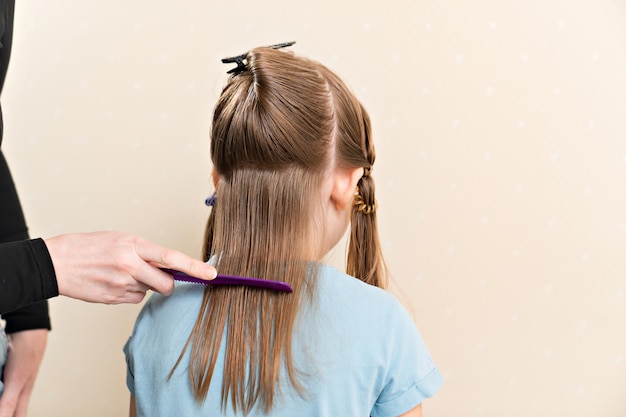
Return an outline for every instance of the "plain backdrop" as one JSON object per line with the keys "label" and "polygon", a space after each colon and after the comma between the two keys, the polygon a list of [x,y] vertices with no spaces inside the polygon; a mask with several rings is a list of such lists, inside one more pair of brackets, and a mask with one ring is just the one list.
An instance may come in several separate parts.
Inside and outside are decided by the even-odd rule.
{"label": "plain backdrop", "polygon": [[[382,240],[394,281],[393,290],[410,309],[446,382],[440,392],[424,404],[425,416],[545,417],[626,416],[626,31],[626,2],[615,0],[439,1],[433,0],[259,1],[141,0],[17,1],[12,61],[2,97],[6,129],[3,147],[13,171],[33,237],[110,228],[130,232],[199,257],[205,218],[204,198],[211,193],[208,147],[211,110],[227,74],[219,59],[239,54],[255,46],[295,40],[294,51],[325,63],[346,80],[371,113],[378,158],[375,168]],[[30,407],[30,416],[125,416],[128,405],[123,348],[140,306],[106,306],[55,298],[51,303],[53,330]],[[342,263],[344,246],[339,247],[333,262]]]}

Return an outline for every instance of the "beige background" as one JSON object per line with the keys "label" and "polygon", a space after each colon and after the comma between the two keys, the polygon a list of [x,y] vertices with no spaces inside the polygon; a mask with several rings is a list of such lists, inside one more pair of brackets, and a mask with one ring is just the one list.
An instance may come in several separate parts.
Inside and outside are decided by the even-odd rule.
{"label": "beige background", "polygon": [[[258,45],[297,40],[296,51],[326,63],[349,82],[371,113],[379,157],[376,168],[382,237],[399,296],[408,303],[446,382],[437,396],[424,404],[425,416],[545,417],[626,415],[626,23],[626,2],[617,0],[439,1],[252,1],[18,0],[13,58],[2,99],[6,126],[4,148],[13,169],[33,236],[102,229],[124,230],[198,256],[206,208],[202,201],[210,191],[208,153],[209,115],[226,72],[218,60]],[[116,416],[126,414],[128,397],[122,348],[139,307],[90,305],[66,299],[51,300],[54,327],[31,405],[31,416]]]}

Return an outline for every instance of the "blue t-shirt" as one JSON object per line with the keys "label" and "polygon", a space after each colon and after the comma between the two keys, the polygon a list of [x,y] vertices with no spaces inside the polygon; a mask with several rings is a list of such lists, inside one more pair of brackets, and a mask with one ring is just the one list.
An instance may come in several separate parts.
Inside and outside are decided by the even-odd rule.
{"label": "blue t-shirt", "polygon": [[[301,309],[294,329],[293,352],[300,382],[305,388],[304,396],[299,395],[291,385],[285,373],[281,379],[281,393],[269,414],[273,417],[370,416],[375,417],[398,416],[412,409],[439,389],[443,381],[411,317],[391,294],[327,266],[321,266],[314,305]],[[237,416],[229,406],[225,411],[221,407],[221,385],[225,343],[222,347],[205,403],[198,403],[193,396],[188,373],[189,349],[169,382],[167,377],[187,341],[197,317],[203,294],[202,284],[177,284],[174,294],[166,298],[155,293],[144,306],[136,322],[133,333],[124,347],[128,367],[126,384],[136,400],[138,416]],[[265,416],[256,406],[250,416]]]}

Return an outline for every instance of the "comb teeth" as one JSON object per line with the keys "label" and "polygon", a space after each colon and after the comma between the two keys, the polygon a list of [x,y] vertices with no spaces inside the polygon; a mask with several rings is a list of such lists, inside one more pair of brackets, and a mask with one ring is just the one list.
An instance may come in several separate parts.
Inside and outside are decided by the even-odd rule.
{"label": "comb teeth", "polygon": [[172,274],[173,278],[177,281],[193,283],[206,285],[207,283],[206,281],[186,275],[178,274]]}
{"label": "comb teeth", "polygon": [[205,285],[242,285],[246,286],[270,289],[285,292],[293,292],[293,289],[287,283],[279,281],[267,280],[255,278],[231,276],[218,274],[216,278],[212,280],[204,280],[191,276],[179,271],[165,268],[160,269],[173,276],[174,279],[178,281],[194,283]]}

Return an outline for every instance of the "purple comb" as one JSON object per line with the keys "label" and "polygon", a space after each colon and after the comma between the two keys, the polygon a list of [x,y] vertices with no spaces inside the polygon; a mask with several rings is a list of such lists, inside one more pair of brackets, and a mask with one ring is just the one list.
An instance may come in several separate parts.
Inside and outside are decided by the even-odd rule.
{"label": "purple comb", "polygon": [[290,285],[284,282],[254,278],[231,276],[218,274],[216,278],[212,280],[205,280],[194,277],[180,271],[166,268],[159,268],[163,271],[173,276],[174,280],[209,285],[241,285],[272,289],[277,291],[290,292],[294,292]]}

